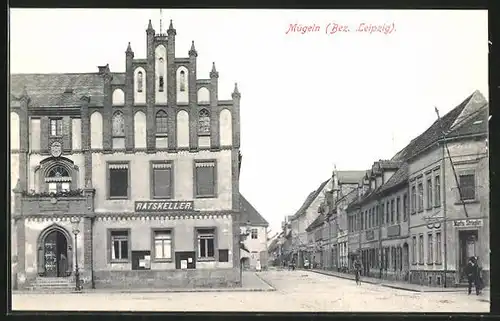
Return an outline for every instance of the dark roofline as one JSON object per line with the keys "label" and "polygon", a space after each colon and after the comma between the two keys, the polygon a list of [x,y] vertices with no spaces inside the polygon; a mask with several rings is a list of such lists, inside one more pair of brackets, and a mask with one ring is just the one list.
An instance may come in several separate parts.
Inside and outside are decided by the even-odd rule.
{"label": "dark roofline", "polygon": [[322,183],[321,184],[316,190],[310,193],[303,204],[293,217],[292,220],[293,220],[301,216],[305,211],[319,195],[331,178],[329,178],[329,179]]}

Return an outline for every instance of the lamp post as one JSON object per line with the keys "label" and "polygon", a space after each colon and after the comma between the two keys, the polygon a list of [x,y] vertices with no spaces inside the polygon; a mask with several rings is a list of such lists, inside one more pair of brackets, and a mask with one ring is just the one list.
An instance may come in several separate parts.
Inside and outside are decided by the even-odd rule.
{"label": "lamp post", "polygon": [[75,291],[81,291],[80,277],[79,273],[78,260],[78,251],[77,240],[77,236],[80,232],[78,228],[80,222],[80,218],[78,217],[73,217],[71,218],[71,222],[73,225],[73,233],[75,237],[74,242],[75,240],[75,246],[74,244],[75,252]]}

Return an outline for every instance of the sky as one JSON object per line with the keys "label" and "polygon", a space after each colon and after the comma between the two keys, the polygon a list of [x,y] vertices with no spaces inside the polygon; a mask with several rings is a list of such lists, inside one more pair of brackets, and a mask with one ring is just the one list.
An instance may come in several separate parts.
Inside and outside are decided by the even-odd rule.
{"label": "sky", "polygon": [[[46,73],[97,72],[97,66],[108,64],[112,72],[125,72],[125,51],[130,41],[136,58],[146,58],[146,28],[150,18],[155,30],[159,33],[161,16],[165,30],[171,18],[176,32],[176,57],[187,57],[193,39],[198,52],[197,65],[198,78],[208,79],[213,61],[219,73],[219,99],[230,99],[236,81],[241,95],[241,152],[243,156],[239,190],[270,223],[271,235],[279,231],[284,216],[295,214],[309,193],[331,176],[334,166],[339,170],[366,170],[378,159],[389,159],[436,120],[435,107],[444,115],[477,89],[488,99],[488,23],[486,10],[419,11],[403,10],[175,10],[165,8],[160,16],[160,9],[11,9],[10,14],[10,73]],[[371,25],[374,32],[359,31]]]}

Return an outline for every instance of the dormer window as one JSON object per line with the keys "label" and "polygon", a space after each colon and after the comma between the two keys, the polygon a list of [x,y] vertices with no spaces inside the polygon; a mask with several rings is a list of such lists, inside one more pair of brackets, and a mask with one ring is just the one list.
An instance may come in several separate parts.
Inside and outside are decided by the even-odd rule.
{"label": "dormer window", "polygon": [[181,71],[180,74],[180,80],[179,78],[180,84],[180,89],[178,89],[182,92],[184,92],[186,90],[185,86],[186,81],[185,76],[185,71]]}
{"label": "dormer window", "polygon": [[143,90],[143,74],[140,70],[137,75],[137,92],[142,92]]}

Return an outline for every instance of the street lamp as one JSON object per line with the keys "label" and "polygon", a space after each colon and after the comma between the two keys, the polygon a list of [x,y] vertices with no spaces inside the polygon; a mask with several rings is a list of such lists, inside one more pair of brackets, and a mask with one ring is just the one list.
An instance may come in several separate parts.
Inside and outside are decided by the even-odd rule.
{"label": "street lamp", "polygon": [[77,236],[80,232],[81,231],[77,228],[79,227],[80,219],[79,217],[72,217],[70,220],[73,225],[73,233],[75,237],[74,242],[75,240],[75,246],[74,244],[75,252],[75,290],[77,291],[81,291],[80,279],[78,263],[78,253],[77,240]]}

